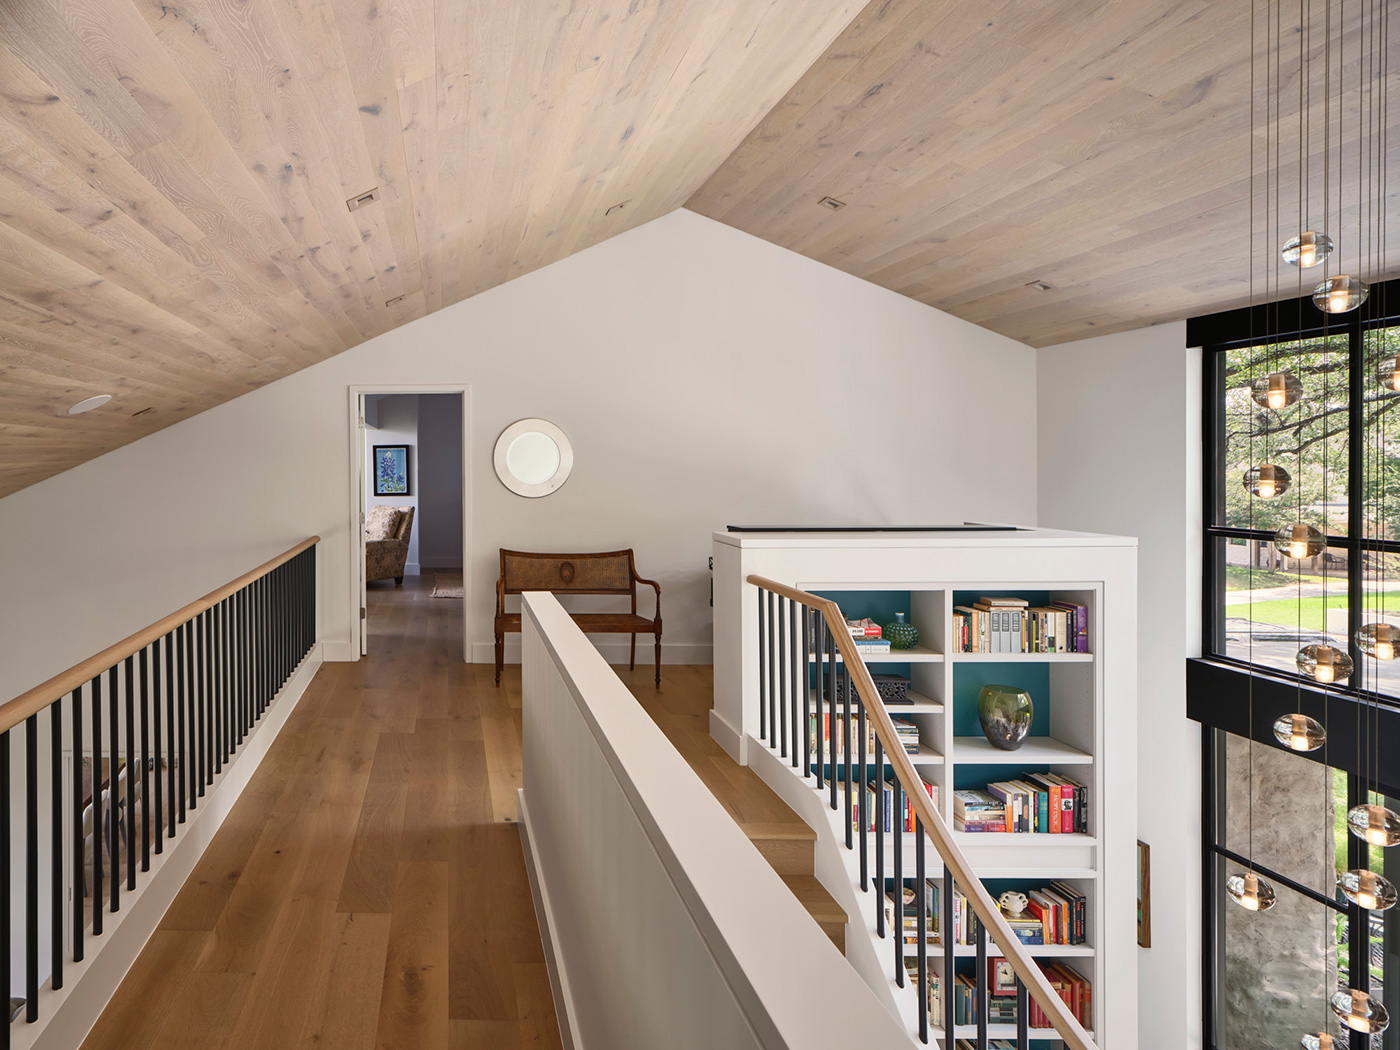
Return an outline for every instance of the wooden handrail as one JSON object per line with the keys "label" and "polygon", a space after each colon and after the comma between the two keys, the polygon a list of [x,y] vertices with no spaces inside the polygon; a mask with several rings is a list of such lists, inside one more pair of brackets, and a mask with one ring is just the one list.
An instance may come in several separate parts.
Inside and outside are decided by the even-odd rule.
{"label": "wooden handrail", "polygon": [[237,592],[319,542],[320,536],[312,536],[263,564],[91,657],[75,665],[0,706],[0,732],[9,731],[76,688]]}
{"label": "wooden handrail", "polygon": [[[822,613],[855,688],[864,703],[873,728],[924,829],[952,877],[963,889],[973,912],[984,925],[1029,992],[1041,1006],[1060,1037],[1071,1050],[1098,1050],[1088,1033],[1067,1008],[1012,930],[955,841],[932,801],[896,733],[895,727],[866,665],[848,631],[842,613],[835,602],[757,575],[748,575],[747,582]],[[950,935],[946,924],[942,936]],[[947,1043],[952,1042],[950,1029]]]}

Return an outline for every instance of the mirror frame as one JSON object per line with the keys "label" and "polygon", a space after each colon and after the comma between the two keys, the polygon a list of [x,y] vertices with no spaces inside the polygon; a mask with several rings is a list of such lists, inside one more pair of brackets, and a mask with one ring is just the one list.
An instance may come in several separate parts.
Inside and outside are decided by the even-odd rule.
{"label": "mirror frame", "polygon": [[[541,418],[527,418],[516,421],[502,431],[495,444],[493,458],[496,475],[503,485],[515,494],[529,498],[537,498],[549,495],[562,486],[570,475],[574,461],[574,453],[569,439],[557,425]],[[525,483],[512,474],[507,463],[507,453],[512,443],[524,433],[539,432],[551,438],[559,449],[559,466],[550,478],[540,483]]]}

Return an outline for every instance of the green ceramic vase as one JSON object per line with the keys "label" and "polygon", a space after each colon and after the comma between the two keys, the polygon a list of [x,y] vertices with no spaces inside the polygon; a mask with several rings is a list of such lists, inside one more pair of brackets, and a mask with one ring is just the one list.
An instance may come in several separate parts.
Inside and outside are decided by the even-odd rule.
{"label": "green ceramic vase", "polygon": [[889,642],[892,650],[907,650],[916,646],[920,636],[916,627],[905,621],[905,613],[895,613],[895,621],[884,626],[882,633],[883,637]]}
{"label": "green ceramic vase", "polygon": [[985,736],[994,747],[1008,752],[1019,748],[1030,731],[1034,710],[1030,695],[1025,691],[1016,687],[988,684],[981,689],[978,699],[978,714]]}

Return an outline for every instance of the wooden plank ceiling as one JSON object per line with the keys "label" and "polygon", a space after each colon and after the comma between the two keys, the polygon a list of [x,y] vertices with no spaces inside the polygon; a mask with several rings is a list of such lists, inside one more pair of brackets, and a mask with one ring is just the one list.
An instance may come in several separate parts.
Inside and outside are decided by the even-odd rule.
{"label": "wooden plank ceiling", "polygon": [[[0,496],[683,205],[1036,346],[1240,303],[1248,289],[1248,4],[1140,0],[874,0],[861,12],[859,0],[579,0],[566,4],[475,0],[0,0]],[[99,392],[115,395],[112,404],[79,418],[67,406]],[[352,213],[346,202],[374,188],[377,199]],[[846,202],[838,212],[817,205],[826,196]]]}
{"label": "wooden plank ceiling", "polygon": [[[443,307],[681,207],[861,8],[858,0],[685,0],[580,0],[567,4],[493,0],[0,0],[0,495],[4,495]],[[67,407],[99,392],[115,395],[110,405],[78,418]],[[379,199],[352,214],[346,201],[373,188]]]}
{"label": "wooden plank ceiling", "polygon": [[[1283,190],[1270,237],[1296,231],[1299,66],[1296,4],[1286,9],[1284,26],[1266,30],[1263,5],[1213,0],[887,0],[869,5],[688,203],[688,208],[1036,347],[1212,312],[1249,302],[1251,264],[1258,296],[1277,279],[1262,250],[1268,224],[1259,205],[1254,253],[1250,253],[1250,10],[1258,6],[1258,126],[1266,114],[1264,47],[1271,35],[1285,41],[1274,82],[1282,85],[1282,127],[1275,137]],[[1322,4],[1314,4],[1311,184],[1315,202],[1322,201]],[[1337,33],[1333,53],[1345,56],[1345,84],[1357,84],[1357,26],[1379,10],[1379,2],[1346,5],[1347,33]],[[1342,221],[1328,223],[1347,272],[1356,273],[1357,185],[1346,181]],[[1356,179],[1356,95],[1349,90],[1341,113],[1350,180]],[[1320,278],[1283,267],[1281,296],[1303,294]],[[1360,270],[1369,277],[1400,272],[1400,252]],[[1256,131],[1256,184],[1264,184],[1266,141]],[[1392,151],[1388,164],[1400,186],[1400,151]],[[837,212],[818,206],[825,196],[845,203]]]}

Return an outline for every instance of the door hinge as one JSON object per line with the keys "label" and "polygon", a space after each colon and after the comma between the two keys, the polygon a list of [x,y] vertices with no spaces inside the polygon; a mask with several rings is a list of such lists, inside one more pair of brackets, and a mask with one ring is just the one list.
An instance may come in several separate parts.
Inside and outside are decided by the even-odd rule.
{"label": "door hinge", "polygon": [[365,607],[362,607],[360,611],[360,616],[361,620],[365,620],[367,617],[367,612]]}
{"label": "door hinge", "polygon": [[366,428],[366,422],[365,418],[362,414],[358,420],[358,428],[362,430]]}
{"label": "door hinge", "polygon": [[361,511],[359,517],[359,523],[362,527],[366,524],[366,520],[364,511]]}

